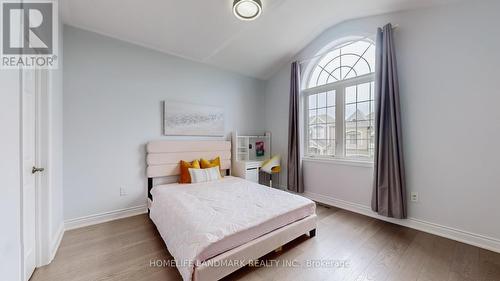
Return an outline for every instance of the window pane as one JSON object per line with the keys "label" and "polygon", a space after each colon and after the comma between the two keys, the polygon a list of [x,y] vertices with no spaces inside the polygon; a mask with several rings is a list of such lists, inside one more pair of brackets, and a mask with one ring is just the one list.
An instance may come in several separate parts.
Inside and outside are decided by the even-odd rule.
{"label": "window pane", "polygon": [[355,76],[367,74],[371,72],[370,69],[370,65],[363,59],[361,59],[354,67],[354,69],[357,75]]}
{"label": "window pane", "polygon": [[344,133],[345,137],[344,141],[345,155],[348,158],[364,158],[373,157],[374,145],[374,128],[373,124],[374,114],[374,102],[372,99],[372,83],[366,83],[346,88],[346,103],[351,102],[345,105],[345,129]]}
{"label": "window pane", "polygon": [[327,114],[326,116],[327,111],[326,108],[322,108],[317,110],[317,123],[320,124],[320,123],[322,124],[327,122]]}
{"label": "window pane", "polygon": [[353,121],[355,122],[345,122],[345,128],[346,136],[347,136],[349,132],[356,132],[357,128],[357,122]]}
{"label": "window pane", "polygon": [[[340,67],[340,49],[335,49],[334,51],[330,52],[322,58],[318,64],[318,66],[319,66],[325,69],[326,71],[331,72],[339,67]],[[337,79],[340,77],[336,77]]]}
{"label": "window pane", "polygon": [[347,87],[345,90],[345,102],[346,104],[355,103],[356,101],[356,86],[350,86],[352,87]]}
{"label": "window pane", "polygon": [[317,79],[317,86],[327,84],[330,74],[324,70],[323,69],[320,73],[319,77]]}
{"label": "window pane", "polygon": [[332,71],[332,78],[334,78],[334,80],[330,80],[329,82],[334,82],[339,80],[343,80],[340,78],[341,72],[340,74],[340,69],[342,68],[338,67]]}
{"label": "window pane", "polygon": [[316,124],[308,126],[308,140],[306,148],[306,154],[313,156],[335,156],[335,124],[329,123],[325,123],[323,124]]}
{"label": "window pane", "polygon": [[346,133],[346,147],[349,149],[356,149],[357,139],[358,136],[356,131],[351,131]]}
{"label": "window pane", "polygon": [[371,45],[368,50],[367,50],[363,56],[363,58],[367,60],[368,64],[370,67],[370,72],[372,72],[372,74],[375,70],[375,45],[371,44]]}
{"label": "window pane", "polygon": [[318,151],[316,147],[317,147],[316,142],[316,140],[309,140],[308,151],[308,152],[310,155],[314,155],[318,154]]}
{"label": "window pane", "polygon": [[336,98],[336,92],[334,91],[329,91],[327,94],[327,106],[335,106]]}
{"label": "window pane", "polygon": [[369,146],[369,140],[363,139],[359,140],[357,140],[357,149],[354,151],[352,151],[352,154],[360,158],[366,158],[371,157],[371,154],[374,153],[370,151]]}
{"label": "window pane", "polygon": [[320,124],[315,127],[315,128],[317,132],[317,139],[326,139],[326,131],[327,129],[326,124]]}
{"label": "window pane", "polygon": [[327,124],[327,137],[325,138],[332,140],[336,139],[335,138],[335,124]]}
{"label": "window pane", "polygon": [[351,60],[347,61],[345,65],[347,65],[353,68],[355,72],[355,76],[363,75],[375,71],[370,69],[369,60],[365,58],[372,45],[371,43],[364,41],[359,41],[348,45],[342,48],[342,53],[347,54],[351,54],[356,57],[356,60],[351,61]]}
{"label": "window pane", "polygon": [[350,54],[346,54],[342,56],[342,66],[343,64],[342,75],[343,79],[347,79],[350,78],[358,76],[356,70],[351,66],[354,66],[359,58],[359,56],[358,55]]}
{"label": "window pane", "polygon": [[351,43],[343,46],[345,47],[342,47],[342,53],[347,54],[345,53],[350,53],[355,54],[362,55],[365,50],[371,45],[373,45],[369,42],[365,41],[355,41]]}
{"label": "window pane", "polygon": [[317,115],[317,110],[315,109],[310,109],[309,112],[309,122],[310,126],[312,124],[316,124],[317,118],[316,119]]}
{"label": "window pane", "polygon": [[331,140],[327,140],[327,146],[326,155],[330,156],[334,156],[335,154],[335,141],[330,139]]}
{"label": "window pane", "polygon": [[317,156],[323,156],[327,155],[327,141],[324,139],[318,139],[313,141],[315,146],[314,148]]}
{"label": "window pane", "polygon": [[358,148],[358,153],[363,154],[367,156],[368,156],[368,140],[366,139],[358,139],[357,150]]}
{"label": "window pane", "polygon": [[316,107],[321,108],[326,107],[326,93],[319,93],[318,96],[318,106]]}
{"label": "window pane", "polygon": [[370,135],[369,142],[369,157],[374,157],[375,143],[375,135],[373,130]]}
{"label": "window pane", "polygon": [[314,95],[310,95],[309,98],[308,105],[309,103],[308,108],[310,109],[317,108],[317,96],[316,94]]}
{"label": "window pane", "polygon": [[335,111],[335,107],[328,107],[327,110],[327,123],[335,123],[335,117],[336,115]]}
{"label": "window pane", "polygon": [[367,120],[363,120],[365,121],[358,121],[357,124],[357,129],[359,132],[360,133],[360,137],[358,138],[362,138],[364,139],[368,138],[369,134],[370,126],[370,122]]}
{"label": "window pane", "polygon": [[356,104],[347,104],[345,107],[345,116],[346,121],[348,121],[355,120],[356,118],[355,111],[356,113]]}
{"label": "window pane", "polygon": [[368,102],[362,102],[357,104],[358,116],[357,120],[367,120],[370,113],[370,103]]}
{"label": "window pane", "polygon": [[308,131],[308,137],[310,140],[318,138],[316,136],[316,131],[314,127],[315,126],[309,126]]}
{"label": "window pane", "polygon": [[358,102],[371,100],[370,99],[370,83],[364,83],[366,84],[362,84],[358,85],[357,94],[357,100]]}

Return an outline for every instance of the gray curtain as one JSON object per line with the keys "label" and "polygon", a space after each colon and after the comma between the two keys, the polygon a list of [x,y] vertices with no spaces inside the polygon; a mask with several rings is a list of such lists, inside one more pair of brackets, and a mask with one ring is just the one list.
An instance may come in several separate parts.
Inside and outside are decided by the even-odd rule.
{"label": "gray curtain", "polygon": [[382,28],[384,29],[379,28],[377,34],[376,68],[375,93],[377,102],[375,116],[375,159],[374,184],[372,198],[372,209],[379,214],[384,216],[402,219],[407,218],[407,209],[405,179],[404,159],[403,155],[400,110],[400,101],[395,49],[394,44],[393,29],[390,23]]}
{"label": "gray curtain", "polygon": [[303,193],[304,191],[302,180],[302,173],[300,138],[299,110],[300,86],[300,67],[298,62],[293,62],[291,68],[290,90],[289,109],[289,120],[288,143],[287,181],[287,186],[288,190],[299,193]]}

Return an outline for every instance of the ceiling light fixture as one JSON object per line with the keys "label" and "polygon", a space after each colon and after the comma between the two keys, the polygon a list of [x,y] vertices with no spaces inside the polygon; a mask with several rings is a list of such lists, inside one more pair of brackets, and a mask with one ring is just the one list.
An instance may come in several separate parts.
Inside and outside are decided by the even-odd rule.
{"label": "ceiling light fixture", "polygon": [[260,0],[234,0],[233,5],[233,12],[235,16],[241,20],[248,21],[254,20],[259,17],[262,12],[262,4]]}

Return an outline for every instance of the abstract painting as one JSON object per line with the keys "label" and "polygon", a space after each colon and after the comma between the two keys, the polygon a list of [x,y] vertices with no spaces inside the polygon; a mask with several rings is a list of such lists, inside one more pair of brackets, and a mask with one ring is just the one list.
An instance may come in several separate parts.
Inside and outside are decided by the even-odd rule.
{"label": "abstract painting", "polygon": [[178,102],[164,101],[164,135],[179,136],[224,136],[224,109],[220,107],[200,105]]}

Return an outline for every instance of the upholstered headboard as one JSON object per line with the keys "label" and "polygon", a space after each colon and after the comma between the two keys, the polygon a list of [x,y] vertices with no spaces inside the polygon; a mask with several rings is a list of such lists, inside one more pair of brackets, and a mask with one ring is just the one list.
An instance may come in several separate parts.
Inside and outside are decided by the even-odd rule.
{"label": "upholstered headboard", "polygon": [[153,178],[173,176],[178,176],[180,172],[179,164],[180,160],[189,161],[202,158],[212,159],[220,155],[221,161],[221,170],[231,170],[231,141],[190,141],[180,140],[178,141],[153,141],[148,143],[146,148],[147,154],[146,162],[147,166],[146,171],[148,179],[148,197],[152,199],[150,191],[153,186]]}
{"label": "upholstered headboard", "polygon": [[221,158],[221,170],[230,169],[231,165],[231,141],[154,141],[147,144],[147,177],[149,178],[171,176],[176,176],[180,174],[179,165],[180,160],[191,161],[202,158],[208,159],[212,159],[218,156]]}

